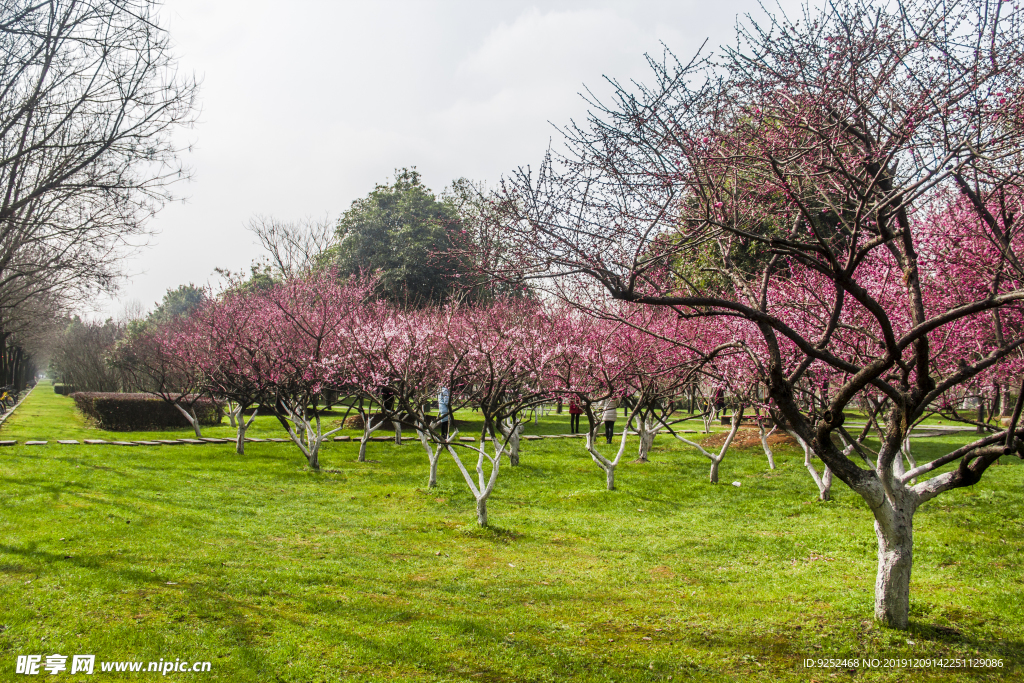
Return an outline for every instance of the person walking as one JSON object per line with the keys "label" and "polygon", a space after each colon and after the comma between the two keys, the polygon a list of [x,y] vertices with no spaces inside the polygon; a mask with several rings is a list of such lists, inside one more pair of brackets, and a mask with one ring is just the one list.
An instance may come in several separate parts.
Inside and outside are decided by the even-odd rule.
{"label": "person walking", "polygon": [[577,434],[580,430],[580,418],[583,411],[579,398],[574,395],[569,400],[570,430],[570,434]]}
{"label": "person walking", "polygon": [[612,443],[614,432],[614,427],[617,416],[617,409],[619,405],[619,400],[610,396],[604,403],[603,408],[603,419],[604,423],[606,440],[608,444]]}
{"label": "person walking", "polygon": [[451,424],[452,420],[450,408],[450,393],[448,387],[442,387],[439,392],[438,397],[438,416],[437,424],[439,431],[447,441],[451,431]]}

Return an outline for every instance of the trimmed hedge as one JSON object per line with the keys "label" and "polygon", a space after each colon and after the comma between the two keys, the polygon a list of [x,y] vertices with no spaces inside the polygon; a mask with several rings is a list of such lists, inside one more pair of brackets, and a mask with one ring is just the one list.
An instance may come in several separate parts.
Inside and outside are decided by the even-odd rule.
{"label": "trimmed hedge", "polygon": [[55,394],[69,396],[75,392],[75,388],[71,385],[56,383],[53,386]]}
{"label": "trimmed hedge", "polygon": [[[111,431],[131,431],[190,427],[189,423],[177,408],[165,401],[149,394],[136,393],[78,392],[71,395],[79,410],[87,417],[95,421],[101,428]],[[209,398],[202,398],[195,404],[195,411],[201,425],[207,426],[220,424],[223,416],[223,404]]]}

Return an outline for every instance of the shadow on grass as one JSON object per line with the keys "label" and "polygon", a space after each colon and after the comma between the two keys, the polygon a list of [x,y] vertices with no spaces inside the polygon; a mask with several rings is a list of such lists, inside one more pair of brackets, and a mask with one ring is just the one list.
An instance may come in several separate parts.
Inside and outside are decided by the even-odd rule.
{"label": "shadow on grass", "polygon": [[[974,649],[986,648],[986,658],[1004,658],[1003,670],[1012,669],[1019,669],[1024,667],[1024,642],[1016,640],[1007,641],[999,640],[985,640],[966,635],[957,629],[953,627],[919,621],[911,619],[908,630],[904,633],[923,639],[949,645],[966,645]],[[898,637],[902,633],[893,631]]]}
{"label": "shadow on grass", "polygon": [[[69,566],[121,579],[142,591],[179,593],[183,609],[200,619],[226,624],[234,646],[239,649],[242,661],[254,671],[265,672],[274,670],[274,665],[261,653],[266,633],[257,620],[272,621],[280,620],[299,628],[305,628],[308,624],[291,616],[285,607],[278,609],[270,608],[253,600],[243,601],[204,582],[177,581],[172,584],[162,572],[148,572],[138,569],[112,566],[113,555],[70,555],[38,550],[34,543],[24,547],[0,544],[0,552],[43,564],[49,570]],[[106,605],[109,627],[117,627],[119,620],[133,631],[140,628],[140,615],[131,616],[137,609],[125,605],[121,615]],[[14,564],[0,565],[0,570],[12,573],[40,575],[41,571]],[[117,563],[143,562],[131,555],[117,555]],[[160,629],[159,624],[148,624],[149,628]]]}
{"label": "shadow on grass", "polygon": [[506,545],[525,538],[524,534],[513,530],[491,525],[483,527],[475,525],[462,527],[458,531],[464,537]]}

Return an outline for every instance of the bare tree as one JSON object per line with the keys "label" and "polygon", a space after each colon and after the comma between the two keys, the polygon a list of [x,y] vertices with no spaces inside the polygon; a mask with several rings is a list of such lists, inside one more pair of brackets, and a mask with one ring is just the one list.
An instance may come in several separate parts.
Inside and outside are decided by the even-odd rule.
{"label": "bare tree", "polygon": [[324,265],[324,257],[332,245],[335,237],[335,227],[327,215],[319,219],[306,218],[294,223],[282,221],[269,216],[257,215],[250,219],[246,228],[256,236],[270,260],[272,269],[281,277],[285,279],[302,275]]}
{"label": "bare tree", "polygon": [[125,329],[123,324],[110,320],[103,322],[85,321],[75,318],[68,322],[65,328],[57,337],[53,352],[52,363],[58,379],[78,391],[93,392],[116,392],[126,389],[122,372],[107,362],[108,357],[114,350],[117,343],[123,338]]}
{"label": "bare tree", "polygon": [[87,300],[98,289],[113,289],[119,274],[119,261],[146,234],[145,221],[172,198],[170,186],[189,174],[179,161],[180,148],[172,133],[195,120],[196,79],[179,75],[166,32],[159,27],[156,3],[149,0],[56,0],[49,2],[6,0],[0,12],[0,195],[0,336],[21,306],[38,297],[58,296],[68,302]]}

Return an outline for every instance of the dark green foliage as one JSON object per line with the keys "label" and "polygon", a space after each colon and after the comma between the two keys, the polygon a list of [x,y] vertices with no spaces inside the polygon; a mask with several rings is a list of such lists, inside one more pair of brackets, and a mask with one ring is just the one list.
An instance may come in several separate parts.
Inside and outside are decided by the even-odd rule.
{"label": "dark green foliage", "polygon": [[[117,431],[136,431],[140,430],[189,427],[188,422],[178,409],[168,402],[148,394],[89,392],[78,392],[71,395],[81,413],[96,422],[101,428]],[[223,415],[223,408],[220,403],[208,398],[201,398],[194,404],[194,409],[201,425],[219,425]]]}
{"label": "dark green foliage", "polygon": [[204,302],[206,297],[205,291],[190,283],[181,285],[175,289],[168,289],[161,302],[149,317],[151,321],[159,323],[166,322],[174,318],[187,316]]}
{"label": "dark green foliage", "polygon": [[53,385],[54,393],[61,395],[68,396],[75,392],[75,388],[71,385],[58,383]]}
{"label": "dark green foliage", "polygon": [[420,305],[445,301],[458,291],[464,268],[455,248],[464,229],[458,213],[450,203],[438,201],[432,191],[423,185],[419,174],[414,168],[398,170],[392,185],[379,185],[365,198],[354,201],[351,207],[339,220],[337,230],[338,243],[330,254],[340,274],[379,274],[379,291],[382,296],[395,303]]}

